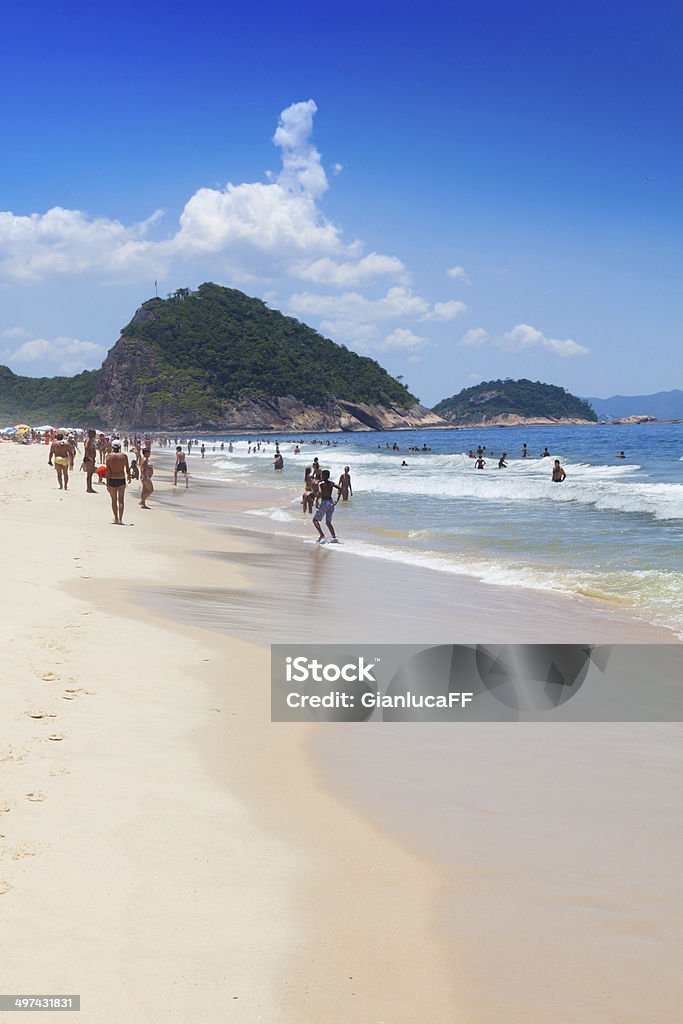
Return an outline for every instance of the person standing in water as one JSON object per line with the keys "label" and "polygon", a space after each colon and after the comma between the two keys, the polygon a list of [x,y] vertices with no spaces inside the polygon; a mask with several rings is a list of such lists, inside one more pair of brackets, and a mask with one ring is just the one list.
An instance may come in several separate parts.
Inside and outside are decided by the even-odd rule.
{"label": "person standing in water", "polygon": [[347,501],[349,497],[353,495],[349,466],[345,466],[343,474],[339,477],[339,483],[341,498],[343,501]]}
{"label": "person standing in water", "polygon": [[341,493],[341,488],[336,484],[329,480],[330,471],[326,469],[322,471],[321,479],[318,488],[320,500],[319,506],[313,516],[313,522],[319,534],[318,544],[325,538],[319,522],[325,517],[326,526],[333,540],[337,540],[335,532],[331,522],[335,507],[339,499],[333,501],[332,496],[333,488]]}
{"label": "person standing in water", "polygon": [[560,464],[559,459],[555,459],[552,471],[552,482],[563,482],[566,478],[566,473]]}

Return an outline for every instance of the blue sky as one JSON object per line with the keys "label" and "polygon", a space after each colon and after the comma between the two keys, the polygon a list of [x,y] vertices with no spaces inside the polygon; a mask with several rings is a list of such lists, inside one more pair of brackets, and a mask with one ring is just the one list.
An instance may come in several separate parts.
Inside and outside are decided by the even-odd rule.
{"label": "blue sky", "polygon": [[0,53],[3,155],[0,177],[0,359],[18,373],[42,375],[97,366],[139,304],[153,294],[210,280],[240,288],[379,361],[429,405],[483,378],[525,376],[562,385],[579,394],[641,393],[681,386],[683,146],[681,139],[683,8],[675,3],[435,3],[403,9],[388,3],[262,3],[237,11],[210,1],[195,9],[158,3],[100,5],[12,2],[6,4]]}

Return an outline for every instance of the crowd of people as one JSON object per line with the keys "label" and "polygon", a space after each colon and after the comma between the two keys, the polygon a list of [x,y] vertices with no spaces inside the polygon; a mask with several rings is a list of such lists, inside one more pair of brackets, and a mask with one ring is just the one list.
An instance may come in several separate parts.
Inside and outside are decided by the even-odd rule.
{"label": "crowd of people", "polygon": [[[204,459],[207,451],[234,454],[235,448],[232,440],[207,442],[194,438],[182,439],[166,434],[156,436],[132,434],[121,436],[116,432],[109,434],[91,429],[86,431],[49,428],[30,428],[24,424],[0,432],[0,438],[24,444],[40,443],[49,446],[48,464],[55,469],[59,490],[68,491],[78,457],[85,479],[85,493],[95,494],[94,478],[109,492],[114,525],[123,525],[126,488],[134,481],[140,481],[139,508],[149,510],[148,502],[154,492],[152,454],[153,443],[163,449],[175,445],[175,461],[173,469],[173,487],[177,486],[179,477],[187,490],[189,486],[188,458],[194,449]],[[323,521],[332,541],[337,541],[332,519],[337,504],[353,496],[350,467],[346,466],[336,482],[332,479],[330,470],[322,468],[317,455],[305,469],[301,503],[304,514],[310,515],[320,542],[324,540]],[[273,467],[278,472],[284,470],[284,460],[279,441],[271,439],[248,439],[247,455],[269,455],[274,444]],[[477,470],[484,470],[488,462],[497,461],[497,469],[507,469],[507,451],[497,456],[483,444],[466,452]],[[550,477],[553,483],[562,483],[568,477],[558,458],[554,458]],[[307,439],[305,444],[336,448],[339,441]],[[408,447],[407,451],[421,454],[431,452],[431,448],[424,444]],[[293,455],[300,456],[305,441],[291,440]],[[395,441],[376,448],[399,452],[400,448]],[[530,457],[526,442],[520,451],[522,460]],[[551,453],[546,445],[539,458],[551,458]],[[623,460],[626,456],[622,450],[615,457]],[[410,469],[404,458],[400,468]]]}

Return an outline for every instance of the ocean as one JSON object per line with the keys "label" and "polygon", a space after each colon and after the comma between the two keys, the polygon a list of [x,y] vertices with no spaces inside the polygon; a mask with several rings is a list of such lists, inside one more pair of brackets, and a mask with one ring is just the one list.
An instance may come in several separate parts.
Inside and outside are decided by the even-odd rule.
{"label": "ocean", "polygon": [[[341,543],[334,547],[335,558],[350,553],[476,577],[486,583],[583,595],[616,606],[654,624],[683,631],[683,585],[681,557],[683,534],[683,424],[650,424],[638,426],[529,427],[278,436],[285,464],[282,472],[273,471],[275,435],[218,435],[202,438],[207,450],[204,461],[194,448],[189,463],[191,477],[268,488],[265,503],[262,491],[249,512],[254,527],[315,542],[314,528],[301,509],[304,470],[316,455],[335,481],[348,464],[354,493],[350,501],[338,503],[333,522]],[[562,484],[551,483],[552,459],[559,458],[568,476]],[[477,471],[467,452],[485,445],[486,468]],[[508,467],[498,469],[498,458],[506,451]],[[247,454],[259,436],[262,450]],[[529,456],[522,459],[522,444],[527,443]],[[294,455],[295,441],[301,442],[301,454]],[[539,457],[546,445],[552,458]],[[226,451],[231,440],[235,452]]]}

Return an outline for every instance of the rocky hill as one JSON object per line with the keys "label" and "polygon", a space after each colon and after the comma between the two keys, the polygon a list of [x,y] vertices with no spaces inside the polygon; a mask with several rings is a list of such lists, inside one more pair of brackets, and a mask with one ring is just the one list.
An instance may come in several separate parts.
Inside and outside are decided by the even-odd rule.
{"label": "rocky hill", "polygon": [[439,416],[422,407],[410,392],[373,360],[332,342],[298,321],[268,308],[265,303],[242,292],[207,283],[194,292],[182,288],[166,299],[153,298],[141,306],[106,357],[101,369],[70,378],[18,378],[4,367],[4,378],[0,372],[0,411],[9,419],[21,418],[27,422],[69,420],[72,424],[157,429],[211,429],[376,430],[445,425]]}
{"label": "rocky hill", "polygon": [[375,361],[358,355],[320,335],[313,329],[266,306],[263,301],[215,284],[202,284],[195,293],[183,288],[167,299],[151,299],[140,307],[103,363],[99,376],[93,405],[107,421],[125,427],[213,429],[218,428],[324,430],[366,430],[438,425],[443,421],[419,405],[414,397]]}
{"label": "rocky hill", "polygon": [[518,380],[505,379],[485,382],[464,390],[434,406],[433,411],[453,425],[464,426],[581,424],[598,421],[595,412],[587,402],[567,392],[564,388],[524,379]]}

